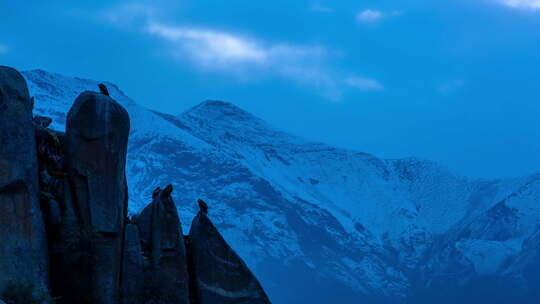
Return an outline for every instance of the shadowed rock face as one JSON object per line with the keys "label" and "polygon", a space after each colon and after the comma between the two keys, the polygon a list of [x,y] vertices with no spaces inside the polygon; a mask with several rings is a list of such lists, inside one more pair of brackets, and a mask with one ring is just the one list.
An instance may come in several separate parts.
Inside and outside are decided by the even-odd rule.
{"label": "shadowed rock face", "polygon": [[66,130],[66,152],[69,174],[74,177],[76,187],[82,186],[79,182],[86,184],[88,193],[81,189],[75,192],[84,223],[90,226],[96,233],[119,233],[122,226],[118,223],[123,220],[126,210],[127,197],[126,182],[124,177],[128,138],[130,127],[129,117],[125,109],[109,97],[102,94],[87,91],[81,94],[76,100],[68,115]]}
{"label": "shadowed rock face", "polygon": [[153,194],[153,200],[151,204],[146,207],[136,219],[135,223],[140,228],[144,254],[148,257],[149,263],[146,270],[147,281],[155,281],[158,277],[172,286],[166,290],[175,290],[173,297],[180,303],[189,303],[189,286],[186,253],[180,221],[176,207],[171,196],[172,186],[170,185],[163,189],[157,188]]}
{"label": "shadowed rock face", "polygon": [[[126,155],[130,123],[129,117],[124,108],[106,94],[86,91],[79,96],[69,112],[65,134],[48,128],[52,120],[46,117],[32,117],[32,104],[24,79],[15,70],[0,67],[0,292],[8,281],[27,281],[37,287],[34,295],[41,296],[49,293],[49,277],[52,295],[58,304],[149,304],[211,304],[224,303],[247,304],[270,303],[260,285],[244,263],[226,243],[206,215],[208,205],[199,199],[201,211],[195,220],[189,236],[184,236],[178,212],[171,195],[173,189],[172,185],[154,190],[152,203],[131,221],[127,217],[128,196],[125,175]],[[102,84],[101,91],[106,93],[106,87]]]}
{"label": "shadowed rock face", "polygon": [[140,233],[138,227],[133,224],[126,224],[124,243],[123,266],[122,273],[121,302],[123,304],[135,304],[142,289],[144,284],[144,269],[142,252],[141,248]]}
{"label": "shadowed rock face", "polygon": [[194,219],[190,231],[188,241],[188,251],[191,280],[192,303],[203,304],[211,304],[215,303],[226,304],[270,304],[269,299],[258,281],[243,261],[226,242],[205,213],[201,211]]}
{"label": "shadowed rock face", "polygon": [[80,292],[88,295],[90,303],[117,303],[119,295],[125,220],[127,213],[127,187],[125,177],[125,168],[127,145],[130,127],[129,117],[125,109],[109,97],[102,94],[87,91],[82,93],[76,100],[68,114],[65,144],[67,170],[71,192],[68,204],[72,206],[77,219],[84,246],[88,248],[87,256],[81,258],[87,266],[89,281],[85,291]]}
{"label": "shadowed rock face", "polygon": [[48,292],[48,255],[46,238],[44,226],[39,206],[38,171],[32,115],[32,104],[24,78],[16,70],[6,67],[0,67],[0,291],[4,288],[7,281],[29,280],[33,282],[40,292]]}

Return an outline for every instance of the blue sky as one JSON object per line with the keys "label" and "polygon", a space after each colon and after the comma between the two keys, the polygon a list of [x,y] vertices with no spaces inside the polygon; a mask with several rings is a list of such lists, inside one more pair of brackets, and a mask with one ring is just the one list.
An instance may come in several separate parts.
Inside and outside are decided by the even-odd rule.
{"label": "blue sky", "polygon": [[457,173],[474,177],[497,177],[518,176],[540,171],[540,0],[463,0],[441,1],[413,0],[391,1],[252,1],[240,0],[218,1],[201,0],[193,1],[0,1],[0,64],[10,65],[22,70],[38,68],[69,75],[114,82],[139,103],[156,110],[176,114],[206,99],[217,99],[229,101],[263,118],[279,128],[308,138],[389,158],[416,156],[437,161]]}

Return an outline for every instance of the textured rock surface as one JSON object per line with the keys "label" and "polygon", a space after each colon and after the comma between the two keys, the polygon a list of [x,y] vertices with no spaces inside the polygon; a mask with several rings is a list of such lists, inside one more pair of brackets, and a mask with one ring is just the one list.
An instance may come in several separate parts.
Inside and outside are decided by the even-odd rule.
{"label": "textured rock surface", "polygon": [[48,252],[44,225],[39,207],[38,170],[32,115],[32,104],[25,80],[16,70],[5,67],[0,67],[0,291],[4,288],[7,281],[32,280],[39,292],[48,292]]}
{"label": "textured rock surface", "polygon": [[90,303],[116,304],[119,298],[122,249],[124,225],[127,214],[127,186],[125,176],[125,167],[128,138],[130,127],[129,117],[124,108],[111,98],[102,94],[86,91],[79,96],[68,113],[65,144],[67,168],[71,192],[71,202],[78,217],[82,233],[89,248],[88,256],[84,257],[89,269],[90,284],[85,287],[92,291],[84,293],[90,295]]}
{"label": "textured rock surface", "polygon": [[[130,127],[129,117],[124,108],[111,98],[104,95],[92,92],[84,92],[76,100],[68,115],[66,130],[66,154],[69,173],[75,180],[76,189],[77,201],[81,208],[84,223],[92,226],[92,230],[99,233],[119,233],[119,222],[123,220],[127,205],[126,179],[124,175],[128,138]],[[88,185],[87,193],[82,193],[78,179]]]}
{"label": "textured rock surface", "polygon": [[207,216],[202,210],[194,219],[190,231],[188,241],[188,251],[192,291],[192,304],[211,304],[215,303],[226,304],[270,304],[269,299],[258,281],[244,262],[227,243]]}
{"label": "textured rock surface", "polygon": [[144,284],[144,269],[139,228],[133,224],[127,224],[125,231],[124,246],[121,293],[121,304],[134,304],[136,303]]}
{"label": "textured rock surface", "polygon": [[140,228],[144,254],[148,258],[149,264],[146,270],[147,281],[154,281],[158,280],[166,282],[171,285],[166,290],[174,291],[173,298],[180,303],[189,303],[189,285],[187,265],[186,251],[183,239],[182,228],[176,207],[171,196],[173,186],[169,185],[164,189],[157,188],[153,193],[153,201],[136,218],[135,223]]}

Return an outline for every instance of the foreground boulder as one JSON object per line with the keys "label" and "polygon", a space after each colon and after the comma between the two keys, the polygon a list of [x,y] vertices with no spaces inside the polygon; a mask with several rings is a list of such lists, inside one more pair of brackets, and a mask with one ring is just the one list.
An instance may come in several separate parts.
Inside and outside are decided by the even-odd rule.
{"label": "foreground boulder", "polygon": [[207,206],[199,201],[199,206],[204,206],[194,219],[190,231],[188,239],[188,251],[192,298],[192,304],[270,304],[269,299],[258,281],[244,262],[227,243],[207,216]]}
{"label": "foreground boulder", "polygon": [[80,263],[86,265],[82,268],[89,273],[79,274],[89,278],[87,286],[82,286],[81,294],[88,295],[88,303],[117,304],[119,297],[125,221],[127,214],[127,185],[125,177],[125,167],[130,121],[126,110],[110,97],[99,93],[87,91],[82,93],[75,101],[68,114],[65,139],[66,166],[71,191],[67,203],[75,212],[80,231],[81,245],[87,249],[79,259]]}
{"label": "foreground boulder", "polygon": [[134,221],[140,230],[144,254],[148,262],[145,269],[146,291],[145,296],[147,301],[158,301],[185,304],[189,303],[189,286],[186,251],[183,239],[183,235],[179,216],[171,195],[173,189],[171,184],[164,189],[157,188],[153,193],[153,200]]}
{"label": "foreground boulder", "polygon": [[0,292],[9,281],[32,281],[38,293],[48,293],[48,254],[46,237],[44,225],[39,206],[38,168],[32,114],[33,103],[30,97],[25,80],[16,70],[6,67],[0,67]]}

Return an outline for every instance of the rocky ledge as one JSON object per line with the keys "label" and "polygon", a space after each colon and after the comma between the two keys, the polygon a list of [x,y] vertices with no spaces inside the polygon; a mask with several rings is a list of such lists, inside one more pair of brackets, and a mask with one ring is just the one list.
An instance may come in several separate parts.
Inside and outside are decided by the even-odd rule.
{"label": "rocky ledge", "polygon": [[194,219],[188,235],[183,235],[179,216],[171,195],[173,189],[171,185],[155,190],[150,204],[139,214],[129,218],[127,212],[128,192],[125,174],[127,146],[130,127],[129,115],[123,107],[109,96],[105,86],[100,85],[99,92],[82,92],[69,110],[65,134],[48,129],[52,119],[44,117],[32,117],[33,102],[24,79],[15,69],[0,66],[0,240],[0,298],[8,304],[48,302],[62,303],[123,304],[139,303],[168,304],[264,304],[270,302],[261,285],[243,261],[226,242],[207,215],[208,207],[205,202],[199,200],[200,211]]}

